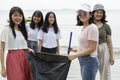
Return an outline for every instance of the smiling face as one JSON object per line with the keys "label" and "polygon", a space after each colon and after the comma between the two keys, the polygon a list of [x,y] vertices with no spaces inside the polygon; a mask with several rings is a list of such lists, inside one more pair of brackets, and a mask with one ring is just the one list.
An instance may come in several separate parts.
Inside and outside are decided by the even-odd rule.
{"label": "smiling face", "polygon": [[48,21],[51,26],[55,21],[55,18],[53,14],[51,13],[48,18]]}
{"label": "smiling face", "polygon": [[22,13],[21,15],[18,11],[16,11],[12,14],[11,18],[14,24],[17,25],[21,23],[23,19]]}
{"label": "smiling face", "polygon": [[34,14],[33,19],[34,23],[37,24],[41,21],[41,16],[35,15]]}
{"label": "smiling face", "polygon": [[103,10],[97,10],[94,12],[94,16],[95,20],[100,21],[103,17]]}

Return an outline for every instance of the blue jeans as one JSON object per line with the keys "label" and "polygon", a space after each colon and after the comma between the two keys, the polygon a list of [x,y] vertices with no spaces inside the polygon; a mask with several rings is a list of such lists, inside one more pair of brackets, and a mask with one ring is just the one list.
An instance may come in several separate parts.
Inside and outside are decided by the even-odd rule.
{"label": "blue jeans", "polygon": [[78,58],[78,59],[80,63],[81,68],[81,72],[82,80],[95,80],[96,76],[99,66],[99,62],[97,57],[85,56],[81,57]]}
{"label": "blue jeans", "polygon": [[[32,73],[32,80],[36,80],[36,75],[38,75],[34,72],[36,72],[35,69],[36,71],[34,62],[35,61],[34,59],[34,55],[30,53],[26,53],[26,55],[30,65]],[[28,39],[27,43],[28,47],[34,50],[34,51],[38,51],[38,45],[37,41],[29,41]]]}

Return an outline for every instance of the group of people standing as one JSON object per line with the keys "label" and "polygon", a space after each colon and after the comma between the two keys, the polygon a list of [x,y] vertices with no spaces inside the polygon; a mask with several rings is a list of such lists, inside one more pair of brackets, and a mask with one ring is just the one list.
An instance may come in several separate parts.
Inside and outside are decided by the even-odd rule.
{"label": "group of people standing", "polygon": [[[35,66],[33,65],[34,59],[33,57],[36,51],[54,54],[60,54],[59,49],[59,40],[61,36],[60,30],[58,26],[56,16],[54,12],[48,12],[45,17],[45,20],[44,20],[42,12],[38,10],[34,12],[32,16],[31,21],[29,24],[25,24],[25,20],[23,10],[19,7],[12,7],[9,14],[9,21],[10,19],[9,25],[2,30],[0,43],[1,41],[1,56],[0,54],[1,62],[1,73],[3,77],[7,77],[8,80],[36,80]],[[100,80],[109,80],[111,79],[110,70],[110,64],[113,65],[114,63],[113,52],[111,35],[111,31],[110,26],[106,23],[107,21],[105,20],[106,16],[104,6],[100,4],[96,4],[93,9],[93,11],[91,11],[91,7],[87,4],[83,4],[77,12],[77,25],[79,26],[83,26],[81,32],[79,39],[79,45],[77,49],[73,48],[70,49],[70,51],[75,53],[68,55],[69,60],[74,60],[72,59],[78,58],[81,68],[81,72],[82,80],[95,80],[97,72],[99,68],[100,74]],[[6,62],[6,66],[5,68],[4,61],[4,54],[5,50],[8,50]]]}
{"label": "group of people standing", "polygon": [[[58,27],[56,19],[56,16],[54,12],[49,12],[46,14],[45,21],[44,21],[42,12],[38,10],[33,13],[31,21],[29,24],[25,24],[25,21],[24,14],[21,8],[19,7],[12,7],[9,14],[9,18],[10,22],[9,21],[9,26],[6,26],[5,29],[2,30],[1,37],[1,66],[2,68],[1,73],[4,78],[7,74],[7,79],[10,80],[36,80],[35,77],[35,67],[33,64],[34,58],[35,51],[50,53],[55,54],[59,54],[59,44],[60,34],[60,30]],[[6,66],[5,68],[4,61],[4,53],[7,49],[8,50],[6,62]],[[29,65],[30,63],[30,67]]]}

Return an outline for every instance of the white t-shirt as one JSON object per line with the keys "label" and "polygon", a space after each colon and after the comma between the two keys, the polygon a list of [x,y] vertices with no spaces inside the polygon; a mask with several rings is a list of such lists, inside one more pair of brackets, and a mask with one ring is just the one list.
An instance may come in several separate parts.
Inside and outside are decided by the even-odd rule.
{"label": "white t-shirt", "polygon": [[[79,40],[79,49],[78,47],[79,51],[83,51],[87,49],[89,46],[89,40],[97,41],[98,44],[98,42],[99,36],[99,34],[97,26],[94,24],[92,24],[86,27],[87,28],[82,29]],[[96,46],[96,50],[89,55],[92,57],[96,57],[97,55],[97,48]],[[97,47],[98,45],[97,43]]]}
{"label": "white t-shirt", "polygon": [[28,40],[33,41],[38,41],[37,38],[38,32],[39,32],[38,28],[33,29],[29,26],[31,25],[26,25],[26,27],[28,35]]}
{"label": "white t-shirt", "polygon": [[11,28],[7,26],[8,27],[4,27],[6,28],[2,30],[1,37],[1,41],[5,42],[5,50],[12,50],[23,49],[27,49],[28,47],[27,48],[27,43],[21,32],[22,31],[19,31],[15,30],[16,36],[16,38],[13,37],[15,36],[13,36]]}
{"label": "white t-shirt", "polygon": [[43,41],[43,45],[42,46],[46,48],[52,48],[57,47],[57,39],[60,39],[61,37],[60,32],[59,30],[57,34],[56,35],[53,28],[49,28],[48,33],[46,33],[41,30],[39,31],[37,39],[39,39]]}

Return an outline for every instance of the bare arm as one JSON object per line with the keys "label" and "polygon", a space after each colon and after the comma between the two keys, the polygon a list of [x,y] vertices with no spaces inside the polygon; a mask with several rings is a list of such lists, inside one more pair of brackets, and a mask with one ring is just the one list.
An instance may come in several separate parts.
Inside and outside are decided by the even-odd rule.
{"label": "bare arm", "polygon": [[57,39],[57,50],[58,54],[57,52],[58,56],[60,53],[59,49],[60,51],[59,43],[59,39]]}
{"label": "bare arm", "polygon": [[70,48],[70,51],[75,52],[79,51],[76,49],[78,48]]}
{"label": "bare arm", "polygon": [[110,64],[113,65],[114,64],[113,51],[112,40],[110,35],[107,35],[107,44],[109,49],[110,57]]}
{"label": "bare arm", "polygon": [[38,45],[38,51],[41,52],[42,44],[43,46],[43,41],[41,40],[39,40]]}
{"label": "bare arm", "polygon": [[2,67],[1,71],[1,75],[4,77],[6,77],[6,71],[4,63],[4,56],[5,44],[4,42],[1,42],[1,52],[0,50],[1,54],[0,53],[1,58],[0,56],[1,62],[1,69]]}
{"label": "bare arm", "polygon": [[94,51],[95,51],[97,46],[97,42],[95,41],[91,41],[90,39],[89,44],[89,48],[86,49],[86,50],[79,52],[73,53],[75,54],[71,54],[67,57],[71,60],[72,60],[81,56],[84,56],[89,55]]}

